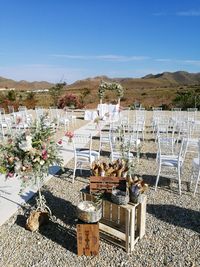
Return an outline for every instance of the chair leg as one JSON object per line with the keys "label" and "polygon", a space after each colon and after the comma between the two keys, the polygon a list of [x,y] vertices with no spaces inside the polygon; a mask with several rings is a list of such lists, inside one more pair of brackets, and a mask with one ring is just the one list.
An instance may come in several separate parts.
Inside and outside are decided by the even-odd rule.
{"label": "chair leg", "polygon": [[192,173],[190,183],[190,187],[191,187],[193,182],[194,176],[194,170],[192,170]]}
{"label": "chair leg", "polygon": [[82,165],[80,165],[80,174],[82,177]]}
{"label": "chair leg", "polygon": [[73,173],[72,179],[72,183],[74,183],[75,176],[76,172],[76,166],[77,164],[75,160]]}
{"label": "chair leg", "polygon": [[157,188],[158,183],[161,170],[161,165],[159,165],[159,168],[157,177],[155,186],[155,190],[156,192]]}
{"label": "chair leg", "polygon": [[138,147],[136,147],[137,153],[136,151],[137,157],[137,163],[139,163],[140,157],[140,152]]}
{"label": "chair leg", "polygon": [[100,155],[102,148],[102,146],[100,142],[99,149],[99,155]]}
{"label": "chair leg", "polygon": [[194,196],[195,196],[197,189],[200,176],[200,172],[199,170],[196,183],[194,192]]}
{"label": "chair leg", "polygon": [[142,133],[143,137],[143,142],[144,140],[144,129]]}
{"label": "chair leg", "polygon": [[181,170],[182,169],[178,168],[178,179],[179,191],[180,196],[181,194]]}

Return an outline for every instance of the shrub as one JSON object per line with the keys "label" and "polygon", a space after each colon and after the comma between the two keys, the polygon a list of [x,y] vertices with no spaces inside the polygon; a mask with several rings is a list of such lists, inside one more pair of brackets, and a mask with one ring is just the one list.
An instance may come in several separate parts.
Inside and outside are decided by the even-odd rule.
{"label": "shrub", "polygon": [[27,98],[25,99],[30,100],[34,99],[35,95],[34,92],[28,92],[27,97]]}
{"label": "shrub", "polygon": [[13,101],[17,100],[16,99],[16,94],[14,90],[10,90],[7,95],[8,100]]}
{"label": "shrub", "polygon": [[178,107],[179,107],[183,109],[192,108],[190,107],[195,107],[199,108],[200,106],[200,97],[199,93],[198,93],[193,90],[189,90],[191,91],[178,91],[176,96],[173,100],[173,104],[174,104]]}
{"label": "shrub", "polygon": [[81,104],[77,95],[70,93],[68,94],[66,94],[59,99],[58,102],[58,108],[64,108],[65,106],[77,108],[82,108],[82,104]]}

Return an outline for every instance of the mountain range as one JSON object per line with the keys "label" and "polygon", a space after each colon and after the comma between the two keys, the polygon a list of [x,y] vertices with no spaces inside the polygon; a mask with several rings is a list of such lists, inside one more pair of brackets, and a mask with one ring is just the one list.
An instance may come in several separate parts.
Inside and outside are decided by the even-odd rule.
{"label": "mountain range", "polygon": [[[101,80],[111,82],[115,81],[120,83],[124,89],[124,96],[121,100],[123,106],[131,106],[136,102],[141,104],[148,108],[155,106],[165,105],[169,109],[179,90],[189,90],[192,88],[200,88],[200,73],[191,73],[183,71],[178,71],[176,72],[165,72],[158,74],[149,74],[140,78],[110,78],[106,76],[100,76],[79,80],[71,84],[65,86],[61,94],[70,93],[74,93],[80,96],[86,108],[95,108],[99,101],[98,96],[98,88]],[[17,90],[21,90],[25,91],[27,90],[48,89],[55,85],[55,84],[44,81],[39,82],[17,81],[0,77],[0,88],[14,88]],[[103,102],[111,102],[115,103],[117,99],[116,93],[107,90]],[[49,105],[50,97],[47,92],[45,95],[36,97],[39,102],[43,96],[45,105]]]}
{"label": "mountain range", "polygon": [[[106,76],[98,76],[93,78],[89,78],[77,81],[67,86],[68,89],[84,89],[82,88],[96,89],[102,80],[107,81],[116,81],[122,84],[126,88],[150,88],[154,87],[154,88],[162,86],[168,86],[189,85],[200,84],[200,73],[191,73],[183,71],[178,71],[176,72],[165,72],[157,74],[149,74],[141,78],[110,78]],[[45,81],[38,81],[30,82],[23,80],[19,81],[15,81],[11,79],[0,77],[0,88],[15,88],[20,90],[33,89],[31,90],[38,89],[47,89],[53,86],[55,84]]]}

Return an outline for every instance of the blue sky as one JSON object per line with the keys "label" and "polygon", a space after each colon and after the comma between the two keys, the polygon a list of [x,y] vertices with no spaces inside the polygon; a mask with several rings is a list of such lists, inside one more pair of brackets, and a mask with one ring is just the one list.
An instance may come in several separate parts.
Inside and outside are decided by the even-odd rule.
{"label": "blue sky", "polygon": [[11,78],[17,80],[45,80],[53,82],[65,81],[71,83],[76,80],[101,75],[106,75],[110,77],[141,77],[147,74],[181,70],[192,72],[200,72],[200,0],[70,0],[0,0],[0,76]]}

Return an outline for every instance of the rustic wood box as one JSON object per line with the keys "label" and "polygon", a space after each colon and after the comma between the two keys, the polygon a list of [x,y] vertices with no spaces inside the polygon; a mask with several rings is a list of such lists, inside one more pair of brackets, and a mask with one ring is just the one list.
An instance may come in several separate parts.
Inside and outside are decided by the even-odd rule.
{"label": "rustic wood box", "polygon": [[99,223],[94,223],[88,224],[90,223],[84,223],[80,221],[79,221],[76,226],[77,230],[77,248],[78,256],[84,255],[89,256],[95,256],[99,254]]}
{"label": "rustic wood box", "polygon": [[115,187],[122,190],[126,191],[126,178],[118,177],[100,176],[91,176],[90,179],[90,186],[89,184],[90,189],[90,193],[103,192],[111,192],[113,187]]}
{"label": "rustic wood box", "polygon": [[[146,213],[146,196],[144,196],[142,202],[137,204],[131,203],[130,202],[126,205],[118,205],[111,202],[112,201],[104,200],[102,202],[103,213],[102,218],[99,223],[100,236],[104,239],[108,241],[125,249],[127,253],[132,252],[136,243],[145,235]],[[92,195],[82,190],[81,194],[83,200],[94,200],[95,196]]]}

